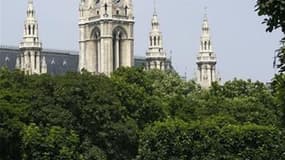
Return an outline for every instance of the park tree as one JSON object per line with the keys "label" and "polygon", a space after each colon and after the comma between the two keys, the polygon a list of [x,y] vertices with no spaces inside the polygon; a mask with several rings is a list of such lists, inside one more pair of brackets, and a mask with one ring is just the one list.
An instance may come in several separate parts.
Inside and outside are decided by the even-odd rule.
{"label": "park tree", "polygon": [[80,143],[78,135],[74,131],[65,129],[57,126],[53,126],[41,128],[35,124],[31,124],[23,128],[23,142],[24,150],[23,159],[26,160],[34,159],[43,160],[54,159],[54,160],[73,159],[82,159],[82,155],[78,152]]}
{"label": "park tree", "polygon": [[[265,18],[263,22],[267,25],[267,27],[266,31],[271,32],[275,30],[280,28],[284,35],[285,33],[285,1],[283,0],[257,0],[256,6],[256,10],[259,16],[265,16]],[[285,103],[284,96],[285,92],[283,88],[284,87],[285,75],[284,77],[285,67],[285,35],[284,37],[281,41],[281,46],[277,51],[277,57],[279,61],[277,65],[281,74],[282,75],[277,75],[273,80],[273,86],[275,93],[275,94],[278,98],[280,103],[279,102],[280,107],[283,107],[283,113],[285,113]],[[285,123],[285,119],[284,117],[284,121]]]}
{"label": "park tree", "polygon": [[140,141],[138,160],[155,160],[159,159],[164,160],[170,160],[209,159],[217,160],[224,159],[257,159],[280,160],[285,158],[284,152],[285,148],[284,144],[285,140],[281,129],[270,126],[266,126],[250,124],[240,125],[236,124],[232,124],[233,120],[226,117],[222,117],[218,117],[202,121],[197,121],[190,123],[186,123],[180,120],[167,120],[164,122],[157,122],[147,128],[142,132]]}
{"label": "park tree", "polygon": [[[267,25],[267,27],[266,31],[271,32],[275,30],[280,28],[284,35],[285,33],[285,4],[284,0],[257,0],[256,6],[256,10],[259,16],[265,16],[263,23]],[[280,69],[280,72],[285,72],[285,43],[285,35],[284,37],[281,41],[282,45],[277,51],[277,56],[279,60],[280,63],[276,66]]]}

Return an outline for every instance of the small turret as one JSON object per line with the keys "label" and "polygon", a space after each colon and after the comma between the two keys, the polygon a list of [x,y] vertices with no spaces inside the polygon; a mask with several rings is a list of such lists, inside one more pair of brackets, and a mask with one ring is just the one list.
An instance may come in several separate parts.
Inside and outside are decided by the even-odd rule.
{"label": "small turret", "polygon": [[[160,32],[160,28],[159,24],[158,15],[155,7],[154,6],[154,11],[151,23],[152,27],[149,38],[149,46],[148,50],[146,54],[146,68],[147,70],[151,69],[155,69],[164,70],[167,68],[166,64],[167,56],[166,58],[166,53],[163,48],[163,42],[162,33]],[[155,2],[154,5],[155,6]]]}
{"label": "small turret", "polygon": [[217,61],[215,53],[213,51],[211,38],[210,33],[210,29],[207,14],[205,14],[202,26],[202,32],[200,42],[200,49],[199,53],[197,57],[197,62],[196,62],[198,67],[197,74],[197,83],[201,85],[204,88],[209,88],[212,84],[212,82],[219,81],[219,79],[216,70],[216,65]]}
{"label": "small turret", "polygon": [[25,73],[30,74],[41,74],[40,70],[40,66],[41,62],[40,63],[41,56],[42,44],[39,39],[38,27],[38,23],[36,17],[33,0],[28,0],[28,3],[27,14],[24,26],[24,30],[23,39],[19,46],[19,47],[21,51],[20,59],[18,60],[19,62],[16,67],[22,69]]}

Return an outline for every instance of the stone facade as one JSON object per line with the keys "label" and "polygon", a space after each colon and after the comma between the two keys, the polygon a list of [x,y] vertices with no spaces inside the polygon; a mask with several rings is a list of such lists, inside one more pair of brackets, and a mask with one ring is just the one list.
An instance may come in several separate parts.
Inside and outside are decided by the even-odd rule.
{"label": "stone facade", "polygon": [[108,75],[116,69],[122,66],[127,67],[133,66],[134,50],[134,37],[133,33],[134,21],[132,0],[81,0],[79,11],[80,13],[80,20],[79,24],[80,34],[80,38],[79,42],[80,46],[79,70],[84,69],[90,72],[95,73],[103,73]]}
{"label": "stone facade", "polygon": [[219,80],[217,73],[216,68],[217,61],[216,56],[213,50],[211,38],[210,34],[210,30],[207,15],[205,15],[205,17],[203,21],[202,30],[202,34],[200,40],[200,49],[199,53],[197,57],[197,62],[196,62],[198,67],[197,74],[197,83],[201,85],[202,88],[209,88],[212,84],[214,82],[220,81]]}

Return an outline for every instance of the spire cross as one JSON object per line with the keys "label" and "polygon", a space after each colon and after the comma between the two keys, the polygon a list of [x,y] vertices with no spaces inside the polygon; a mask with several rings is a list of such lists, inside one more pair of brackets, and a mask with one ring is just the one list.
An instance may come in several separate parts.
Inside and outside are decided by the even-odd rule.
{"label": "spire cross", "polygon": [[205,13],[207,14],[208,7],[206,5],[204,8]]}
{"label": "spire cross", "polygon": [[204,19],[207,19],[208,9],[208,7],[206,5],[204,8]]}
{"label": "spire cross", "polygon": [[157,14],[156,7],[156,0],[153,0],[154,13],[155,16]]}

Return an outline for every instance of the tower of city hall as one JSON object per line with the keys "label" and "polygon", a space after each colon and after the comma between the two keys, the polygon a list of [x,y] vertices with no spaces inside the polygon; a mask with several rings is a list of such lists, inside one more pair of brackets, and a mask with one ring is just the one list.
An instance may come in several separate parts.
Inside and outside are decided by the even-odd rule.
{"label": "tower of city hall", "polygon": [[197,83],[201,85],[201,87],[205,88],[209,88],[212,84],[214,82],[219,82],[219,79],[216,68],[217,60],[215,53],[214,54],[210,33],[210,29],[207,14],[205,14],[202,27],[202,33],[200,39],[200,47],[196,62],[197,64]]}
{"label": "tower of city hall", "polygon": [[79,26],[80,34],[79,47],[80,45],[79,62],[79,70],[85,69],[90,72],[95,73],[103,73],[109,76],[111,72],[122,66],[129,67],[133,65],[134,53],[134,35],[133,30],[134,24],[133,7],[132,0],[81,0],[79,9],[80,17]]}
{"label": "tower of city hall", "polygon": [[17,68],[23,71],[27,74],[38,74],[47,73],[47,66],[46,62],[45,57],[41,55],[42,48],[42,44],[39,39],[38,24],[34,7],[33,0],[28,0],[28,4],[27,15],[24,26],[24,34],[22,42],[20,44],[19,48],[21,52],[20,56],[17,58],[16,67]]}
{"label": "tower of city hall", "polygon": [[156,11],[156,5],[154,8],[154,11],[151,23],[151,31],[149,34],[149,45],[148,50],[146,54],[146,67],[145,65],[146,70],[155,69],[161,70],[165,70],[168,69],[167,62],[166,52],[164,51],[163,44],[163,38],[162,34],[160,30],[160,25],[158,19],[158,15]]}

